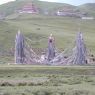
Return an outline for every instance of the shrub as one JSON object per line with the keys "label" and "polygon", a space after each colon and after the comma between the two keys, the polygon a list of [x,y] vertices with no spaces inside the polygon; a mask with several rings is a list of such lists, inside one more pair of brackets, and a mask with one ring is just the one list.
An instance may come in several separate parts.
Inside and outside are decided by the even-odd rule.
{"label": "shrub", "polygon": [[18,86],[27,86],[27,83],[25,82],[20,82],[22,83],[18,83]]}
{"label": "shrub", "polygon": [[0,86],[14,86],[14,85],[8,82],[4,82],[0,84]]}
{"label": "shrub", "polygon": [[22,76],[25,78],[26,78],[29,76],[27,75]]}
{"label": "shrub", "polygon": [[28,83],[28,86],[36,86],[36,84],[32,82]]}
{"label": "shrub", "polygon": [[51,95],[51,92],[47,91],[37,91],[32,94],[34,95]]}
{"label": "shrub", "polygon": [[0,93],[0,95],[11,95],[8,93]]}
{"label": "shrub", "polygon": [[65,95],[89,95],[89,91],[83,90],[74,90],[67,92],[67,94]]}

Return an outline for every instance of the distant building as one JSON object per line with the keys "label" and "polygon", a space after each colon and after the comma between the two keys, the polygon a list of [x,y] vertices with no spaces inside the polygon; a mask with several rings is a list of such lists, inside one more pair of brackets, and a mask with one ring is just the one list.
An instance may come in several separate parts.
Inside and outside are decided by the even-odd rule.
{"label": "distant building", "polygon": [[75,9],[65,8],[64,9],[58,10],[57,9],[56,15],[58,16],[62,16],[75,17],[82,17],[86,14],[79,12],[81,11],[76,11]]}
{"label": "distant building", "polygon": [[26,4],[26,5],[22,7],[23,8],[17,11],[20,13],[26,13],[31,14],[35,14],[39,13],[39,11],[37,7],[33,4],[31,3],[30,3]]}
{"label": "distant building", "polygon": [[87,20],[94,20],[95,18],[93,17],[83,17],[80,19]]}

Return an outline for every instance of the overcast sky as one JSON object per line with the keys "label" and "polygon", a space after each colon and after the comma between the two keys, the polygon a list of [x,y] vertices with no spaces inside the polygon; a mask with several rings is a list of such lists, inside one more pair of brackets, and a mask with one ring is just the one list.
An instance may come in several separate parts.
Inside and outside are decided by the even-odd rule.
{"label": "overcast sky", "polygon": [[0,4],[6,3],[11,1],[15,1],[13,0],[0,0]]}
{"label": "overcast sky", "polygon": [[[86,3],[95,3],[95,0],[40,0],[43,1],[55,2],[59,2],[66,3],[74,5],[78,5]],[[1,4],[11,1],[15,1],[13,0],[0,0],[0,4]]]}
{"label": "overcast sky", "polygon": [[74,5],[80,5],[86,3],[95,3],[95,0],[40,0],[42,1],[46,1],[55,2],[59,2],[66,3]]}

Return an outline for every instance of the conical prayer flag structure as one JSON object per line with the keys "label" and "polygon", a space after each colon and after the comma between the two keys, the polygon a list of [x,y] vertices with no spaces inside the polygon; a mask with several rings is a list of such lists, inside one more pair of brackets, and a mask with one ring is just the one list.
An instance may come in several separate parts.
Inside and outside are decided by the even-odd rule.
{"label": "conical prayer flag structure", "polygon": [[20,31],[19,30],[16,36],[15,43],[15,62],[16,64],[20,64],[24,63],[24,56],[25,58],[24,51],[24,38]]}
{"label": "conical prayer flag structure", "polygon": [[54,39],[52,35],[52,33],[49,37],[48,42],[48,47],[47,56],[47,60],[50,61],[55,57],[55,50]]}
{"label": "conical prayer flag structure", "polygon": [[74,55],[73,64],[82,64],[80,65],[85,64],[87,64],[87,60],[86,57],[87,59],[87,54],[86,47],[84,43],[83,36],[81,32],[79,32],[76,40],[76,45],[73,52]]}

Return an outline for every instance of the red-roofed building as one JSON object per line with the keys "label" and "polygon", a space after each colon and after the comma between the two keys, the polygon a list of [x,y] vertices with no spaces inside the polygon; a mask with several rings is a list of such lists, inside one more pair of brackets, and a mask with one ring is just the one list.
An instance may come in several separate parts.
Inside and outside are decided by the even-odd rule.
{"label": "red-roofed building", "polygon": [[29,3],[25,5],[22,7],[23,8],[19,10],[19,13],[27,13],[34,14],[39,13],[39,11],[37,7],[33,4],[31,3]]}

